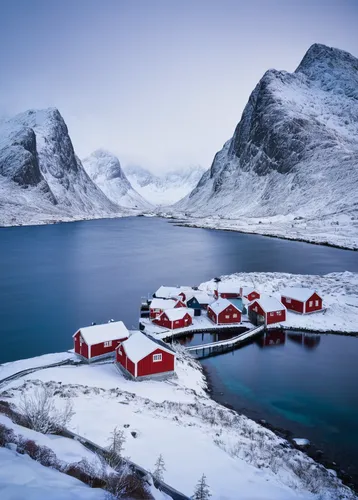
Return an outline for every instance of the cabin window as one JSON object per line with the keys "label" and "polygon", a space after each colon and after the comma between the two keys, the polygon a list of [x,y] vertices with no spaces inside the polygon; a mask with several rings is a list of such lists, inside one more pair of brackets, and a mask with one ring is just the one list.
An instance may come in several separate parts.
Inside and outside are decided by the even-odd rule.
{"label": "cabin window", "polygon": [[162,354],[154,354],[153,357],[153,362],[161,362],[162,360]]}
{"label": "cabin window", "polygon": [[228,319],[231,317],[229,315],[225,315],[225,318]]}
{"label": "cabin window", "polygon": [[281,316],[281,311],[278,311],[276,312],[277,316]]}
{"label": "cabin window", "polygon": [[291,299],[289,298],[285,298],[285,299],[287,303],[291,303]]}
{"label": "cabin window", "polygon": [[309,301],[309,307],[312,307],[313,305],[313,301]]}
{"label": "cabin window", "polygon": [[238,314],[237,316],[237,313],[234,313],[233,316],[233,318],[237,318]]}
{"label": "cabin window", "polygon": [[269,313],[271,317],[274,316],[274,312],[271,312]]}
{"label": "cabin window", "polygon": [[319,300],[316,300],[315,302],[315,306],[319,306]]}
{"label": "cabin window", "polygon": [[179,321],[175,321],[176,326],[178,323],[179,325]]}
{"label": "cabin window", "polygon": [[104,342],[104,347],[111,347],[112,345],[112,341],[108,341]]}

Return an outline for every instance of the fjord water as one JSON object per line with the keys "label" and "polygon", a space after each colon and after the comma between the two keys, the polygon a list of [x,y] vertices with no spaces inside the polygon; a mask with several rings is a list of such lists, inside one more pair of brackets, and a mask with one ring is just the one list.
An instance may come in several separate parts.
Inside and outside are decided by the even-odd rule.
{"label": "fjord water", "polygon": [[158,218],[131,217],[129,218],[100,220],[30,227],[0,228],[0,363],[50,352],[62,351],[72,347],[72,335],[79,327],[89,325],[94,321],[98,323],[122,319],[129,328],[137,328],[141,297],[153,293],[161,284],[198,284],[219,275],[243,271],[273,271],[311,274],[338,271],[358,271],[358,253],[333,248],[239,233],[180,227]]}
{"label": "fjord water", "polygon": [[[72,348],[72,335],[79,327],[121,318],[129,328],[137,328],[141,297],[152,293],[162,284],[198,284],[219,275],[243,271],[271,271],[310,274],[319,274],[337,271],[358,271],[358,253],[339,249],[240,233],[180,227],[158,218],[126,218],[29,227],[0,228],[0,363]],[[322,336],[318,345],[309,350],[307,342],[287,338],[284,344],[266,348],[254,343],[236,351],[203,361],[210,375],[216,397],[240,410],[311,438],[318,443],[326,443],[340,455],[346,453],[350,461],[358,462],[357,432],[358,407],[356,381],[358,377],[358,338]]]}

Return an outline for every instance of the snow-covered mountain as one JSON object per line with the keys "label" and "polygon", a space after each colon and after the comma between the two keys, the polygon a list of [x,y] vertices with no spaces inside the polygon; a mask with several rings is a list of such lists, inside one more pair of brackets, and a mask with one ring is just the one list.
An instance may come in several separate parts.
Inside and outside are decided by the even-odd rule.
{"label": "snow-covered mountain", "polygon": [[294,73],[272,70],[266,72],[252,93],[233,136],[216,155],[209,171],[205,173],[193,191],[172,208],[177,212],[184,212],[189,215],[194,214],[202,217],[243,218],[285,217],[291,221],[295,218],[319,219],[323,217],[346,214],[349,219],[357,219],[358,213],[358,60],[346,52],[315,43],[308,51]]}
{"label": "snow-covered mountain", "polygon": [[125,168],[125,172],[127,177],[134,189],[150,202],[154,205],[170,205],[185,197],[197,184],[205,171],[204,167],[198,166],[192,166],[179,170],[171,171],[160,176],[152,174],[150,171],[138,166],[130,166]]}
{"label": "snow-covered mountain", "polygon": [[122,169],[119,161],[117,157],[111,153],[103,149],[99,149],[94,152],[88,157],[82,160],[84,168],[92,180],[101,190],[105,194],[107,198],[121,207],[132,208],[143,210],[149,210],[154,207],[137,192],[132,187]]}
{"label": "snow-covered mountain", "polygon": [[58,220],[73,220],[121,214],[121,209],[107,198],[88,176],[75,153],[65,122],[57,109],[50,108],[43,110],[30,110],[2,123],[0,127],[0,225],[43,223]]}

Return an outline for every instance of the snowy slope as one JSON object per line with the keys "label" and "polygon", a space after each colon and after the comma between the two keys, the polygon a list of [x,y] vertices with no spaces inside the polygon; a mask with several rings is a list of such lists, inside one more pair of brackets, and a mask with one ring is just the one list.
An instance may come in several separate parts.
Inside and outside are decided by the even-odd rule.
{"label": "snowy slope", "polygon": [[205,171],[201,166],[194,166],[179,170],[169,172],[160,176],[155,175],[145,169],[135,166],[125,168],[126,175],[133,187],[145,198],[154,205],[171,205],[187,195],[197,184]]}
{"label": "snowy slope", "polygon": [[82,160],[83,165],[86,171],[94,183],[98,186],[108,199],[120,206],[128,208],[132,208],[144,210],[149,210],[154,207],[133,189],[122,169],[119,161],[117,157],[111,153],[103,149],[99,149],[94,152],[88,157]]}
{"label": "snowy slope", "polygon": [[173,207],[173,211],[204,217],[216,216],[226,219],[244,219],[255,218],[265,222],[265,218],[281,217],[280,222],[285,222],[289,231],[292,219],[319,220],[322,216],[334,221],[343,214],[349,220],[358,221],[358,60],[346,52],[316,44],[311,47],[294,73],[272,70],[267,71],[252,93],[233,136],[216,155],[210,170],[206,172],[194,190]]}
{"label": "snowy slope", "polygon": [[151,381],[136,382],[126,379],[111,362],[104,364],[60,367],[42,370],[7,384],[4,396],[16,404],[24,391],[29,394],[41,383],[48,385],[56,392],[56,405],[62,406],[70,396],[74,406],[75,414],[70,425],[73,430],[101,445],[105,445],[109,435],[115,426],[125,432],[124,455],[151,471],[158,456],[162,453],[165,463],[164,480],[190,497],[198,480],[204,471],[214,499],[226,500],[240,498],[247,500],[320,500],[355,499],[349,490],[334,476],[298,450],[286,446],[285,441],[249,419],[221,406],[210,399],[205,391],[206,384],[198,364],[178,347],[177,378],[165,382]]}
{"label": "snowy slope", "polygon": [[20,114],[0,125],[0,225],[41,223],[56,220],[69,220],[119,215],[122,213],[118,206],[111,202],[90,179],[76,155],[64,120],[57,109],[51,108],[43,110],[30,110]]}
{"label": "snowy slope", "polygon": [[0,448],[0,495],[2,500],[18,500],[26,498],[28,500],[105,500],[106,496],[104,491],[100,489],[93,489],[76,479],[51,468],[45,467],[25,455],[21,455],[5,448]]}

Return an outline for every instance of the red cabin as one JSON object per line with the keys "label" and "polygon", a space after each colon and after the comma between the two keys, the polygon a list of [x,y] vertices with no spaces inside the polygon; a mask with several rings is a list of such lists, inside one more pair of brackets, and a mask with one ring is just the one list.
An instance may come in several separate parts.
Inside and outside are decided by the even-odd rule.
{"label": "red cabin", "polygon": [[186,327],[192,325],[192,317],[191,312],[188,308],[184,307],[179,307],[177,308],[167,309],[157,318],[152,321],[162,327],[170,329],[174,329]]}
{"label": "red cabin", "polygon": [[89,361],[95,360],[113,355],[120,342],[125,340],[129,337],[129,332],[122,321],[106,323],[105,324],[95,325],[79,329],[73,336],[74,342],[74,352]]}
{"label": "red cabin", "polygon": [[241,310],[239,309],[232,303],[229,300],[220,298],[216,301],[209,305],[208,304],[207,310],[208,318],[216,324],[233,324],[241,322]]}
{"label": "red cabin", "polygon": [[185,304],[179,300],[169,299],[154,298],[151,302],[149,308],[150,314],[150,318],[152,319],[159,318],[163,311],[167,309],[182,307],[185,307]]}
{"label": "red cabin", "polygon": [[248,286],[242,286],[244,287],[240,287],[240,295],[242,299],[246,298],[248,302],[252,302],[253,300],[258,299],[260,298],[260,294],[255,288]]}
{"label": "red cabin", "polygon": [[280,323],[286,320],[286,307],[277,299],[273,297],[269,296],[261,296],[260,298],[253,301],[248,307],[248,313],[249,319],[253,324],[258,325],[264,324],[265,326],[277,323]]}
{"label": "red cabin", "polygon": [[305,314],[313,312],[321,311],[323,308],[323,303],[322,299],[315,290],[304,288],[298,288],[290,288],[284,289],[281,293],[281,302],[285,305],[287,309],[301,314]]}
{"label": "red cabin", "polygon": [[168,345],[161,341],[146,335],[141,332],[137,331],[130,335],[130,337],[119,345],[116,350],[116,366],[122,370],[125,374],[131,378],[138,380],[145,378],[165,378],[175,373],[175,362],[176,358],[175,353]]}
{"label": "red cabin", "polygon": [[240,296],[240,288],[239,286],[228,283],[223,283],[219,282],[218,285],[217,289],[214,290],[214,295],[216,299],[221,298],[229,299],[230,298],[239,298]]}

